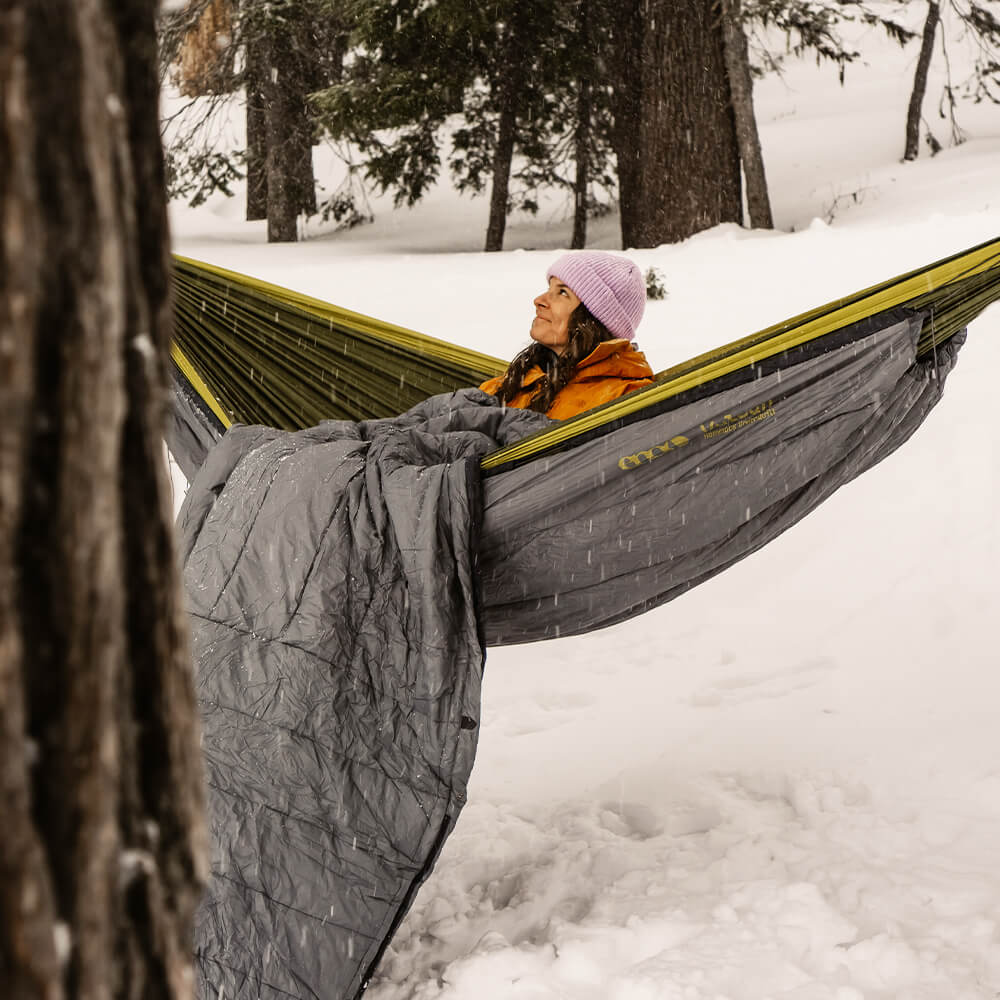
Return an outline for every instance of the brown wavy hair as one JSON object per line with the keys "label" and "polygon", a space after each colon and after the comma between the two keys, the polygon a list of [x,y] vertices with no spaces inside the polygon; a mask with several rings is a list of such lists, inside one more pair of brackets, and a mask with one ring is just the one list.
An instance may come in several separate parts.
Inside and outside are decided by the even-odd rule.
{"label": "brown wavy hair", "polygon": [[616,335],[597,319],[580,302],[569,318],[569,343],[561,356],[540,343],[534,342],[519,353],[509,365],[496,395],[503,404],[510,403],[522,390],[524,378],[537,365],[544,375],[535,384],[535,389],[526,408],[541,413],[547,412],[558,394],[572,378],[578,365],[602,342],[616,339]]}

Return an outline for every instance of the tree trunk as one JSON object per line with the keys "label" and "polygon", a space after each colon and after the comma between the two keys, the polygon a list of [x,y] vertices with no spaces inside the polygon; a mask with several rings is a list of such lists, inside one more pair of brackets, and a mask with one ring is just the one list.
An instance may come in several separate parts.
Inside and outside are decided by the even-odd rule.
{"label": "tree trunk", "polygon": [[508,209],[510,176],[516,137],[516,95],[519,88],[515,77],[509,75],[502,85],[502,92],[496,144],[493,161],[489,220],[484,250],[489,252],[502,250]]}
{"label": "tree trunk", "polygon": [[196,24],[185,36],[181,46],[178,73],[178,89],[183,96],[192,97],[228,93],[232,89],[233,77],[233,48],[227,43],[233,33],[233,13],[232,0],[209,0]]}
{"label": "tree trunk", "polygon": [[578,84],[577,118],[575,140],[575,161],[576,171],[574,183],[574,222],[570,249],[583,249],[586,245],[589,204],[589,151],[591,120],[590,82],[582,79]]}
{"label": "tree trunk", "polygon": [[266,54],[256,25],[250,22],[246,25],[247,35],[245,50],[246,137],[247,145],[247,176],[246,217],[248,221],[267,219],[267,120],[263,81],[267,70],[265,59]]}
{"label": "tree trunk", "polygon": [[[683,5],[667,0],[631,0],[639,9],[626,14],[627,29],[633,36],[625,39],[625,53],[640,57],[628,73],[634,93],[622,96],[626,113],[618,140],[623,242],[625,247],[650,247],[679,240],[723,222],[740,222],[742,212],[740,165],[732,100],[725,64],[718,0],[694,0]],[[630,140],[635,146],[623,165],[620,151]]]}
{"label": "tree trunk", "polygon": [[643,77],[641,63],[644,28],[642,6],[639,0],[630,0],[621,8],[617,34],[613,40],[612,50],[615,54],[612,64],[616,71],[612,99],[613,116],[612,139],[617,166],[621,231],[623,249],[633,245],[631,239],[638,229],[640,209],[639,184],[641,153],[638,142]]}
{"label": "tree trunk", "polygon": [[741,0],[721,0],[721,14],[726,65],[732,98],[739,152],[746,186],[746,195],[750,226],[759,229],[772,229],[773,223],[765,171],[753,103],[753,83],[750,68],[747,41],[743,25]]}
{"label": "tree trunk", "polygon": [[172,512],[161,449],[170,327],[165,189],[159,134],[154,0],[120,0],[115,5],[8,0],[0,9],[0,334],[0,817],[0,978],[3,996],[22,1000],[74,998],[179,998],[191,995],[190,935],[205,863],[197,725],[183,613],[172,544]]}
{"label": "tree trunk", "polygon": [[309,8],[289,6],[268,21],[264,35],[266,54],[262,87],[266,119],[266,147],[268,242],[287,242],[297,240],[297,220],[301,212],[312,213],[316,211],[315,186],[312,162],[312,125],[307,103],[308,85],[314,73],[311,63],[312,47],[309,43]]}
{"label": "tree trunk", "polygon": [[[576,173],[574,183],[574,222],[570,249],[583,249],[586,245],[589,202],[589,149],[591,140],[592,120],[591,84],[589,79],[581,78],[577,85],[576,127],[574,136]],[[589,51],[589,27],[587,15],[587,0],[581,0],[578,25],[578,38],[582,51]]]}
{"label": "tree trunk", "polygon": [[938,0],[929,0],[928,9],[922,36],[921,46],[907,113],[904,158],[907,162],[917,158],[919,150],[919,131],[922,105],[926,90],[928,72],[933,53],[937,27],[940,19],[940,8]]}

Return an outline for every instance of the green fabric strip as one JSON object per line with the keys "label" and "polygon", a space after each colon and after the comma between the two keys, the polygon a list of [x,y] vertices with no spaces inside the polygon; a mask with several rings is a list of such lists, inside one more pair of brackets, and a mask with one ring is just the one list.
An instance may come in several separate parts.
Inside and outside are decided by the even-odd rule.
{"label": "green fabric strip", "polygon": [[262,281],[175,256],[175,359],[184,372],[193,372],[201,386],[189,379],[201,396],[206,389],[212,398],[206,400],[226,424],[237,422],[267,425],[291,430],[314,425],[324,419],[358,420],[395,415],[429,396],[480,382],[505,368],[501,360],[327,304]]}

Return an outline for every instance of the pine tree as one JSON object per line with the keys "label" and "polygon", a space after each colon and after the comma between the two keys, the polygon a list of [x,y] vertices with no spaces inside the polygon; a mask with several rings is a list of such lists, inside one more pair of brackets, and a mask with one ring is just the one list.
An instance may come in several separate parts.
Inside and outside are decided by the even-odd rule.
{"label": "pine tree", "polygon": [[[217,189],[229,195],[231,181],[239,178],[241,165],[245,163],[247,183],[247,219],[268,219],[268,241],[296,240],[299,216],[317,212],[316,186],[311,159],[317,128],[308,96],[340,78],[348,26],[345,0],[232,0],[228,35],[218,37],[223,63],[234,67],[226,89],[220,88],[216,100],[208,101],[168,147],[169,189],[172,196],[187,196],[197,205]],[[218,104],[231,99],[242,88],[246,95],[246,152],[204,148]],[[166,67],[176,62],[182,42],[210,0],[192,0],[186,7],[161,21],[161,49]]]}
{"label": "pine tree", "polygon": [[[564,137],[572,134],[573,114],[566,115],[566,96],[577,77],[567,75],[567,39],[572,36],[578,0],[500,0],[487,8],[457,0],[446,0],[430,5],[414,0],[373,0],[357,7],[356,55],[343,82],[315,96],[324,124],[334,136],[352,141],[362,150],[367,178],[382,191],[392,190],[397,204],[414,204],[439,177],[445,158],[459,191],[477,194],[491,191],[486,249],[501,249],[507,216],[513,208],[537,209],[536,190],[541,183],[566,183],[559,170],[566,161]],[[457,121],[449,150],[445,155],[444,124]]]}

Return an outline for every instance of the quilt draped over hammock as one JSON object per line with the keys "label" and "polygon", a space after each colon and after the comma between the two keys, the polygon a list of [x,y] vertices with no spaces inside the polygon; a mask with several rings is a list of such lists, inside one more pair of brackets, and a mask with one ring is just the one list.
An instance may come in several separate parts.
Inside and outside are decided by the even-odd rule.
{"label": "quilt draped over hammock", "polygon": [[905,441],[937,402],[965,335],[959,333],[917,359],[922,315],[892,309],[817,343],[804,344],[691,393],[679,393],[564,449],[509,464],[482,479],[480,457],[551,424],[538,414],[505,409],[474,388],[433,397],[396,419],[327,423],[294,433],[238,425],[210,452],[190,488],[180,519],[209,785],[212,879],[196,933],[202,997],[349,1000],[360,993],[462,808],[474,753],[484,646],[580,633],[628,618],[670,600],[759,548]]}
{"label": "quilt draped over hammock", "polygon": [[201,998],[349,998],[358,995],[459,813],[474,758],[483,656],[473,567],[481,509],[480,456],[549,422],[540,415],[466,403],[461,392],[432,398],[394,421],[330,422],[294,434],[261,427],[235,427],[215,446],[189,490],[178,519],[203,727],[212,877],[199,914],[195,946]]}

